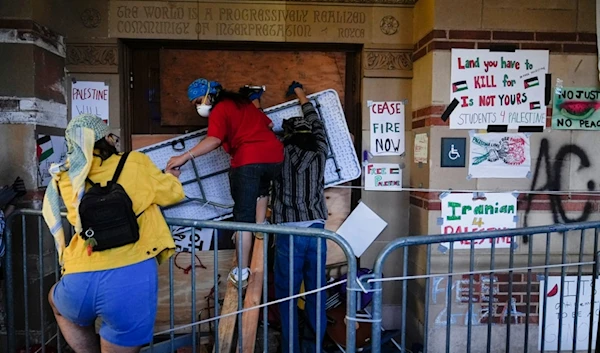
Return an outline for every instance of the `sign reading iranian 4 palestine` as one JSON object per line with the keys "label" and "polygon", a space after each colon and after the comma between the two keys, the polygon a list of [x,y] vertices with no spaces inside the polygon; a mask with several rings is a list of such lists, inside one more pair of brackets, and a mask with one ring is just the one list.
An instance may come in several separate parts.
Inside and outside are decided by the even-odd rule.
{"label": "sign reading iranian 4 palestine", "polygon": [[561,94],[555,94],[553,105],[552,128],[557,129],[586,130],[600,130],[600,90],[593,88],[563,88]]}
{"label": "sign reading iranian 4 palestine", "polygon": [[84,81],[77,81],[72,84],[71,93],[71,117],[73,118],[82,114],[90,114],[95,115],[104,120],[107,125],[109,122],[109,87],[104,82]]}
{"label": "sign reading iranian 4 palestine", "polygon": [[456,99],[459,103],[450,116],[450,129],[485,129],[490,125],[508,125],[508,129],[516,129],[520,126],[537,126],[545,128],[546,122],[545,95],[545,75],[548,71],[549,54],[547,50],[518,50],[514,52],[492,52],[484,50],[452,49],[452,56],[450,101]]}
{"label": "sign reading iranian 4 palestine", "polygon": [[405,110],[403,102],[372,102],[369,108],[370,114],[370,122],[371,154],[376,156],[395,155],[402,155],[405,151],[405,143],[404,139],[405,129],[404,118]]}
{"label": "sign reading iranian 4 palestine", "polygon": [[469,175],[473,178],[526,178],[531,168],[530,138],[525,134],[519,133],[487,133],[485,134],[471,134],[470,140]]}
{"label": "sign reading iranian 4 palestine", "polygon": [[[596,346],[598,319],[598,314],[600,306],[600,294],[598,290],[593,296],[594,306],[594,312],[591,313],[593,276],[580,276],[579,281],[579,291],[577,291],[578,276],[564,276],[564,286],[561,289],[561,276],[548,276],[547,293],[544,293],[545,287],[544,280],[540,281],[539,303],[540,323],[539,328],[538,349],[541,350],[542,330],[545,331],[544,346],[544,351],[572,351],[574,334],[575,323],[574,319],[577,315],[577,332],[575,350],[579,351],[588,349],[590,319],[592,319],[593,331],[591,348]],[[562,332],[559,348],[559,331],[561,308],[561,298],[562,300]],[[544,300],[547,314],[544,325],[542,325],[544,317]],[[600,287],[600,282],[596,279],[596,288]],[[575,306],[579,298],[579,307]]]}
{"label": "sign reading iranian 4 palestine", "polygon": [[368,163],[365,167],[365,190],[374,191],[395,191],[402,190],[402,171],[399,164]]}
{"label": "sign reading iranian 4 palestine", "polygon": [[[517,199],[512,193],[489,193],[485,194],[485,199],[473,199],[473,193],[451,193],[441,198],[442,234],[451,234],[469,232],[481,232],[486,231],[516,228]],[[496,248],[510,248],[511,237],[500,237],[502,238],[474,240],[474,249],[491,248],[492,241],[496,241]],[[458,241],[454,243],[454,249],[470,249],[470,241]],[[449,243],[444,243],[445,246],[449,247]]]}

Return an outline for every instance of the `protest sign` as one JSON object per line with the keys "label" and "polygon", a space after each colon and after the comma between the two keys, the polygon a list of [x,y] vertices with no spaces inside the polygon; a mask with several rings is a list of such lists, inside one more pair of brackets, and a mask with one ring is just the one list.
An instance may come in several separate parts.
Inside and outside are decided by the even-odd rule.
{"label": "protest sign", "polygon": [[600,90],[595,88],[562,88],[559,94],[555,94],[553,103],[552,120],[552,128],[562,130],[600,130]]}
{"label": "protest sign", "polygon": [[548,65],[549,55],[547,50],[517,50],[513,52],[493,52],[486,50],[452,49],[450,101],[457,100],[459,104],[450,116],[450,129],[485,129],[490,125],[507,125],[509,129],[517,129],[521,126],[537,126],[545,129],[546,121],[545,96],[545,75],[548,71]]}
{"label": "protest sign", "polygon": [[[516,228],[517,202],[517,198],[511,193],[486,193],[483,199],[478,198],[474,199],[473,193],[453,193],[445,195],[441,199],[441,216],[442,220],[441,224],[442,234],[449,234],[469,232],[479,232],[503,229],[511,229]],[[485,239],[475,240],[474,249],[486,249],[491,248],[492,241],[496,241],[496,248],[510,248],[511,237],[502,237],[494,239]],[[454,249],[470,249],[470,241],[459,241],[454,243]],[[449,247],[449,243],[443,243],[444,246]]]}
{"label": "protest sign", "polygon": [[402,190],[402,171],[399,164],[370,163],[365,166],[365,190],[372,191],[397,191]]}
{"label": "protest sign", "polygon": [[530,139],[527,134],[515,133],[489,133],[485,134],[471,134],[470,140],[469,175],[473,178],[526,178],[530,171],[531,167],[531,162]]}
{"label": "protest sign", "polygon": [[71,117],[73,118],[82,114],[90,114],[98,116],[107,124],[109,123],[109,87],[104,82],[82,81],[77,81],[72,84],[71,93]]}
{"label": "protest sign", "polygon": [[402,155],[405,151],[405,136],[404,138],[405,128],[404,118],[405,110],[403,102],[370,102],[369,110],[370,112],[370,122],[371,154],[375,156],[398,155]]}

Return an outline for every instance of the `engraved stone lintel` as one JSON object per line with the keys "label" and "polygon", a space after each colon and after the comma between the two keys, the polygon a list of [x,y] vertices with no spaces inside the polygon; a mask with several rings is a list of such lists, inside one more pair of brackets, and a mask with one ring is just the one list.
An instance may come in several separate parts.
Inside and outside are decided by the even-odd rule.
{"label": "engraved stone lintel", "polygon": [[66,65],[72,68],[76,66],[95,67],[97,68],[104,67],[117,69],[118,61],[118,49],[117,45],[109,44],[77,43],[67,43]]}
{"label": "engraved stone lintel", "polygon": [[405,50],[367,50],[365,53],[366,59],[364,65],[364,70],[379,70],[402,71],[412,71],[413,65],[411,51]]}

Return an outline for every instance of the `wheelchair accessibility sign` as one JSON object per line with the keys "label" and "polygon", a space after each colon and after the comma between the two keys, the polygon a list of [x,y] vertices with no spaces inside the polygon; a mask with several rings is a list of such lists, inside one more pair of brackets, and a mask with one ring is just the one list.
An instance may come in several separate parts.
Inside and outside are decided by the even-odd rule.
{"label": "wheelchair accessibility sign", "polygon": [[466,167],[466,138],[441,138],[441,167]]}

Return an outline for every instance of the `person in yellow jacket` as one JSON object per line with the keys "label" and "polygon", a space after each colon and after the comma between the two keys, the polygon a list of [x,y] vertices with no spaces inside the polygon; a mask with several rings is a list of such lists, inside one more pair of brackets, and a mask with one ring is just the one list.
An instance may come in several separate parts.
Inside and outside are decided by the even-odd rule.
{"label": "person in yellow jacket", "polygon": [[[64,277],[50,289],[49,300],[58,324],[68,344],[77,353],[94,353],[105,352],[122,353],[139,352],[142,346],[151,342],[157,307],[158,279],[158,265],[174,254],[175,244],[159,207],[175,204],[185,198],[178,170],[160,171],[146,155],[136,152],[130,152],[118,181],[131,200],[139,227],[139,240],[127,245],[102,251],[88,252],[88,246],[79,234],[82,230],[78,209],[81,199],[89,185],[85,183],[86,178],[103,185],[111,179],[121,158],[115,146],[118,141],[116,136],[109,133],[108,126],[98,117],[91,115],[83,115],[72,119],[65,132],[68,151],[66,161],[62,164],[53,165],[50,169],[53,179],[45,194],[43,210],[44,217],[55,240]],[[68,220],[75,228],[76,234],[66,247],[60,214],[61,198],[67,208]],[[96,336],[94,323],[99,316],[102,320],[99,343]]]}

